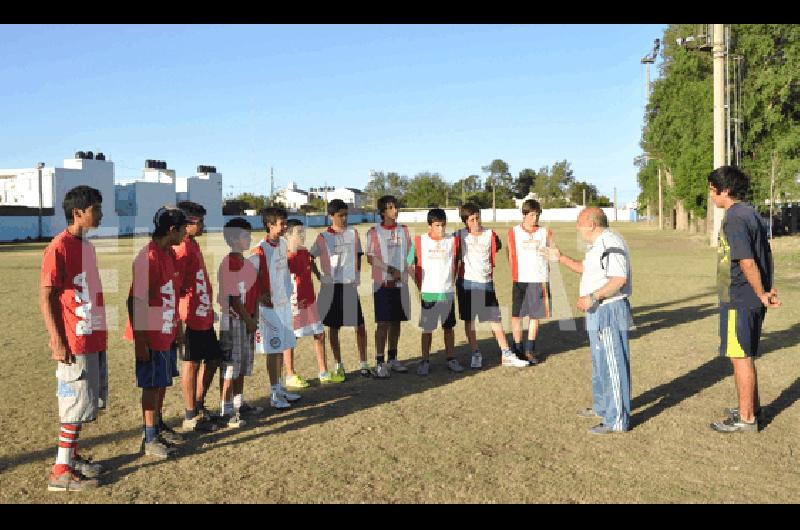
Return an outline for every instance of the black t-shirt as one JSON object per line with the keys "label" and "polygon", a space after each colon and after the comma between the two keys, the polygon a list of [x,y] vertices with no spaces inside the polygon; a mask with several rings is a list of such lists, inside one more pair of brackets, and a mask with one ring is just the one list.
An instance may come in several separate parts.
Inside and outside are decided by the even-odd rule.
{"label": "black t-shirt", "polygon": [[736,202],[726,211],[719,236],[717,279],[718,292],[721,303],[733,307],[747,309],[761,308],[762,304],[752,287],[748,282],[738,262],[743,259],[753,259],[758,267],[763,287],[767,292],[772,288],[773,276],[773,260],[769,243],[767,226],[758,213],[749,203]]}

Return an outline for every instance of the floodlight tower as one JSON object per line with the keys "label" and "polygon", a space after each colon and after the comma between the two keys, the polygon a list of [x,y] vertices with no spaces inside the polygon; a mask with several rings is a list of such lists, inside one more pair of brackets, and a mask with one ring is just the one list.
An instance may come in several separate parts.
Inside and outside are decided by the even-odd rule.
{"label": "floodlight tower", "polygon": [[[641,60],[641,64],[645,64],[646,68],[646,75],[645,94],[646,98],[645,103],[645,126],[647,122],[647,109],[651,92],[650,71],[650,65],[654,64],[660,48],[660,39],[655,39],[653,48],[650,54],[644,56]],[[658,168],[659,188],[658,221],[659,229],[663,231],[663,202],[661,180],[661,173],[660,168]],[[645,166],[647,164],[649,159],[649,155],[646,151],[644,155]]]}

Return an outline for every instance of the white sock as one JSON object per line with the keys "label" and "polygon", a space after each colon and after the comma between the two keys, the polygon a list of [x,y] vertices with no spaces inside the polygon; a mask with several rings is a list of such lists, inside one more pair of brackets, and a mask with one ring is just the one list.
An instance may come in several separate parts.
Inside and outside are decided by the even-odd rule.
{"label": "white sock", "polygon": [[360,368],[368,368],[368,363],[366,361],[362,361],[360,364]]}
{"label": "white sock", "polygon": [[233,411],[234,406],[232,402],[228,401],[221,401],[220,406],[220,416],[232,415]]}
{"label": "white sock", "polygon": [[329,374],[327,370],[319,372],[319,376],[320,378],[325,377],[327,377]]}
{"label": "white sock", "polygon": [[343,363],[339,362],[337,362],[336,367],[337,370],[341,368],[343,370],[344,370],[344,366]]}
{"label": "white sock", "polygon": [[244,402],[244,397],[243,393],[241,394],[234,395],[233,400],[233,406],[236,410],[240,409],[242,405]]}

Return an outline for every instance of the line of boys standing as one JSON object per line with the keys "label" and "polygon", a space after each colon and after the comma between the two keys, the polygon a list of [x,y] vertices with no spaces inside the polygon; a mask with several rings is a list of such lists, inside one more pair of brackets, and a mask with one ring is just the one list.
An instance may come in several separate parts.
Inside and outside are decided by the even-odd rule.
{"label": "line of boys standing", "polygon": [[[362,251],[358,230],[347,226],[347,204],[336,199],[327,206],[333,225],[318,235],[310,251],[303,248],[304,230],[300,221],[288,221],[285,210],[270,207],[263,216],[267,234],[246,260],[243,253],[251,245],[251,224],[239,217],[228,222],[222,231],[231,251],[223,260],[219,268],[220,338],[214,333],[213,291],[200,247],[194,239],[203,233],[204,207],[186,200],[177,208],[161,208],[155,213],[153,237],[134,258],[132,281],[126,305],[128,314],[124,337],[134,342],[137,386],[142,387],[143,447],[145,454],[163,459],[173,456],[184,437],[162,421],[164,394],[178,373],[177,358],[183,360],[182,393],[185,409],[182,430],[205,431],[244,425],[243,414],[261,413],[264,408],[247,405],[243,396],[243,377],[252,374],[253,351],[267,354],[271,406],[284,409],[301,396],[290,393],[280,380],[284,360],[287,367],[287,385],[302,388],[309,384],[293,371],[293,351],[297,337],[314,335],[321,384],[345,381],[338,331],[344,326],[355,327],[362,375],[374,375],[366,360],[366,333],[358,292]],[[367,254],[372,271],[376,329],[376,377],[408,371],[397,358],[400,323],[409,319],[410,307],[407,280],[412,275],[421,293],[422,360],[417,374],[428,375],[432,333],[441,323],[444,330],[449,369],[460,373],[463,369],[454,355],[454,289],[458,294],[461,316],[473,350],[471,366],[480,369],[482,361],[472,325],[474,317],[490,322],[503,352],[503,366],[526,366],[530,364],[514,355],[505,340],[491,277],[499,239],[492,231],[481,228],[478,208],[467,204],[460,213],[467,229],[445,235],[445,211],[433,208],[428,215],[429,232],[411,239],[406,226],[397,224],[397,200],[387,195],[378,202],[382,222],[369,230]],[[102,466],[77,456],[77,442],[83,422],[93,421],[107,400],[106,328],[102,289],[93,246],[82,237],[100,224],[102,196],[93,187],[81,186],[69,191],[63,202],[69,227],[48,246],[43,260],[40,302],[58,366],[60,416],[62,424],[57,462],[48,480],[49,490],[76,491],[96,487]],[[514,318],[531,317],[531,332],[535,335],[536,319],[549,315],[546,281],[519,289],[515,281]],[[203,403],[217,368],[221,367],[219,417],[212,416]],[[524,242],[509,249],[514,271],[524,259],[544,259]],[[331,373],[326,368],[324,325],[328,326],[336,367]],[[534,216],[523,224],[528,235],[537,232]],[[312,271],[321,282],[318,301],[313,294]],[[526,201],[522,214],[541,209],[535,201]],[[532,342],[524,351],[531,364],[535,361]],[[520,339],[515,335],[515,350],[522,355]],[[317,270],[313,258],[319,258],[322,274]],[[64,281],[75,271],[72,284]],[[388,362],[383,354],[388,340]],[[317,301],[324,317],[320,322]]]}

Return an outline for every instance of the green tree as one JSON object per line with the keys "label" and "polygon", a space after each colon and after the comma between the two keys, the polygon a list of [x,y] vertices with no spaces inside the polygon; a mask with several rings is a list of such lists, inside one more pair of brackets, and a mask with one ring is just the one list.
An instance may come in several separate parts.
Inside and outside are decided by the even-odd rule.
{"label": "green tree", "polygon": [[482,180],[479,175],[470,175],[452,184],[450,188],[450,204],[455,205],[460,205],[466,202],[474,203],[483,208],[491,207],[491,194],[484,191]]}
{"label": "green tree", "polygon": [[447,193],[449,192],[449,186],[441,177],[438,173],[425,172],[421,172],[409,181],[406,190],[404,198],[407,207],[418,208],[444,207]]}
{"label": "green tree", "polygon": [[535,183],[536,173],[533,169],[526,168],[521,171],[513,184],[513,190],[515,198],[520,199],[526,197]]}
{"label": "green tree", "polygon": [[585,190],[586,202],[586,206],[597,206],[604,207],[611,206],[611,202],[609,198],[600,194],[596,186],[582,181],[574,181],[567,186],[567,194],[572,205],[583,205],[584,190]]}
{"label": "green tree", "polygon": [[257,195],[248,192],[244,192],[233,198],[233,200],[243,201],[249,205],[249,209],[253,209],[259,211],[268,206],[269,198],[264,195]]}
{"label": "green tree", "polygon": [[491,200],[492,188],[494,188],[496,208],[513,208],[514,204],[512,192],[513,188],[513,178],[510,173],[508,164],[501,159],[496,159],[486,166],[482,166],[482,171],[487,174],[485,181],[485,190],[489,195],[489,207],[491,207]]}
{"label": "green tree", "polygon": [[538,171],[534,181],[533,191],[536,195],[543,208],[553,208],[566,207],[570,205],[568,194],[568,188],[574,180],[574,176],[570,164],[566,159],[558,162],[554,163],[552,167],[544,166]]}
{"label": "green tree", "polygon": [[381,196],[388,195],[393,195],[399,200],[399,207],[404,207],[404,198],[409,182],[408,178],[395,172],[372,171],[370,180],[364,190],[367,200],[366,204],[370,207],[377,208],[377,201]]}

